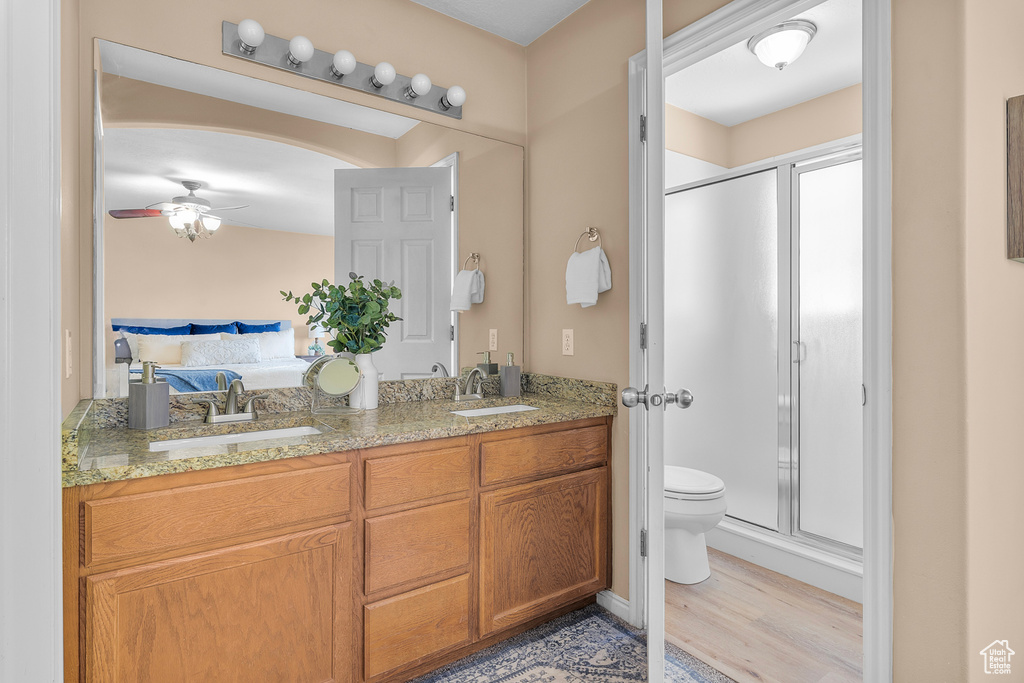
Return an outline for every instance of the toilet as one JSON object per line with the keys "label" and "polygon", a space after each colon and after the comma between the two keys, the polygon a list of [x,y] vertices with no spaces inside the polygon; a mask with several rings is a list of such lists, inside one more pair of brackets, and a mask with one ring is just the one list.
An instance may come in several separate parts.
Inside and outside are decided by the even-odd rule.
{"label": "toilet", "polygon": [[664,504],[665,514],[665,574],[667,579],[676,583],[693,584],[703,581],[710,576],[705,533],[715,527],[723,518],[726,512],[725,485],[721,479],[705,472],[688,468],[666,465],[665,470]]}

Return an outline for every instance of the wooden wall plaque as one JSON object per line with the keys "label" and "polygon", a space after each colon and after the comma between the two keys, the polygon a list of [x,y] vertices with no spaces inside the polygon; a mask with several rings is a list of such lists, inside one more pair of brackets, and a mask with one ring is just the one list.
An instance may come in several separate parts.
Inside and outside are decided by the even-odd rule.
{"label": "wooden wall plaque", "polygon": [[1007,258],[1024,262],[1024,95],[1007,99]]}

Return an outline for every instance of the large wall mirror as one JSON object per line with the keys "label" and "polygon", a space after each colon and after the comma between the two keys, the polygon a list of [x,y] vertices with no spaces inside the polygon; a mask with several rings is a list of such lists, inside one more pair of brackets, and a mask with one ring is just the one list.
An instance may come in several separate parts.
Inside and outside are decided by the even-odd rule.
{"label": "large wall mirror", "polygon": [[[489,329],[499,329],[499,353],[523,351],[523,148],[418,119],[417,109],[403,116],[98,39],[96,61],[94,397],[125,396],[129,376],[150,359],[167,369],[175,392],[207,390],[218,368],[239,372],[247,389],[298,386],[316,340],[329,352],[325,338],[279,292],[308,293],[314,280],[348,284],[348,272],[397,284],[404,294],[391,308],[403,321],[391,325],[386,346],[373,357],[385,380],[426,378],[475,363],[476,353],[487,349]],[[486,280],[484,301],[459,314],[449,310],[454,277],[474,252]],[[258,360],[250,343],[221,345],[204,357],[202,340],[258,340]],[[197,199],[199,217],[179,209],[191,192]]]}

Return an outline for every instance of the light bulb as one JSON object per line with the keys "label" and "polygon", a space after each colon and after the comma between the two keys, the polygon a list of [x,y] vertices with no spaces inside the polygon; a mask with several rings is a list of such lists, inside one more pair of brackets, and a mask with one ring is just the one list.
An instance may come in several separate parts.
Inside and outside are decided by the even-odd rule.
{"label": "light bulb", "polygon": [[410,86],[406,90],[407,97],[414,98],[428,94],[432,87],[431,79],[426,75],[421,73],[412,77]]}
{"label": "light bulb", "polygon": [[248,54],[254,53],[264,40],[265,36],[265,32],[262,26],[257,21],[250,19],[244,19],[239,23],[237,28],[240,42],[240,48],[243,53]]}
{"label": "light bulb", "polygon": [[462,106],[466,100],[466,91],[461,87],[456,85],[449,88],[446,93],[440,100],[440,106],[445,110],[455,107]]}
{"label": "light bulb", "polygon": [[341,78],[352,73],[356,69],[357,63],[356,59],[352,53],[346,50],[340,50],[334,54],[331,68],[332,74],[337,78]]}
{"label": "light bulb", "polygon": [[206,230],[211,233],[215,232],[221,226],[221,220],[219,217],[208,215],[203,215],[201,221]]}
{"label": "light bulb", "polygon": [[307,38],[303,36],[294,36],[289,43],[288,61],[296,66],[308,61],[313,57],[315,51],[312,42]]}
{"label": "light bulb", "polygon": [[394,67],[388,62],[380,62],[375,66],[373,75],[370,80],[372,85],[377,88],[381,88],[392,83],[395,80],[396,74]]}
{"label": "light bulb", "polygon": [[172,227],[178,230],[184,229],[187,225],[192,223],[196,220],[197,216],[196,212],[189,210],[182,210],[176,212],[170,216],[169,221]]}

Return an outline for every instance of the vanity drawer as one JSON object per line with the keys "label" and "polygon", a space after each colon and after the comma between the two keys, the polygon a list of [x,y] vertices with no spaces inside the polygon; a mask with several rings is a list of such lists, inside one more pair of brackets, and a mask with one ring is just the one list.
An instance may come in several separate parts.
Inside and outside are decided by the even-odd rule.
{"label": "vanity drawer", "polygon": [[469,575],[463,575],[369,605],[364,606],[364,678],[369,679],[448,648],[470,642],[469,605]]}
{"label": "vanity drawer", "polygon": [[608,442],[607,425],[598,425],[492,441],[486,441],[481,444],[481,485],[485,486],[568,472],[606,463],[608,455]]}
{"label": "vanity drawer", "polygon": [[467,446],[370,459],[365,462],[366,500],[366,510],[372,510],[469,490],[471,482],[471,451]]}
{"label": "vanity drawer", "polygon": [[350,512],[350,462],[313,469],[273,474],[83,502],[85,566],[157,554],[269,531],[311,521],[342,518]]}
{"label": "vanity drawer", "polygon": [[365,520],[365,592],[369,594],[406,583],[424,579],[468,566],[470,559],[470,505],[468,500],[460,500],[383,516]]}

